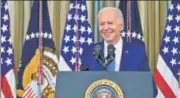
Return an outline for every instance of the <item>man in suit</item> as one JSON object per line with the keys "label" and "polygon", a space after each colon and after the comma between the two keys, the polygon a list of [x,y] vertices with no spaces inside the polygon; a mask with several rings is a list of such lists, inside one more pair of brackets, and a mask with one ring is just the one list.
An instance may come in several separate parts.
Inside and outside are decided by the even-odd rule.
{"label": "man in suit", "polygon": [[[124,24],[123,20],[123,16],[121,11],[117,8],[109,7],[105,7],[107,8],[103,8],[98,14],[98,22],[100,34],[103,39],[103,41],[95,44],[93,46],[85,48],[83,51],[82,57],[82,66],[85,66],[85,69],[87,69],[90,71],[102,71],[104,70],[103,65],[98,62],[93,55],[93,53],[95,50],[95,48],[100,46],[101,54],[102,57],[105,58],[107,57],[108,53],[107,54],[108,48],[107,48],[109,44],[113,45],[115,48],[115,54],[114,63],[112,64],[107,65],[105,70],[108,71],[150,71],[149,67],[148,60],[145,49],[142,45],[135,43],[129,43],[122,40],[120,33],[123,29]],[[158,95],[157,94],[157,90],[156,86],[153,80],[153,84],[154,96]],[[108,66],[112,66],[113,65],[114,69],[109,70]]]}
{"label": "man in suit", "polygon": [[[121,11],[117,8],[109,7],[105,7],[107,8],[103,8],[98,14],[98,22],[100,34],[103,39],[103,41],[99,43],[94,44],[92,47],[88,47],[84,49],[82,56],[82,65],[89,69],[91,71],[102,71],[103,69],[102,65],[93,57],[93,53],[96,46],[99,45],[101,48],[102,46],[102,54],[103,58],[107,57],[108,53],[107,52],[108,49],[107,48],[110,44],[114,46],[115,48],[115,52],[114,65],[113,69],[110,70],[107,68],[107,71],[150,71],[149,69],[148,60],[147,58],[145,49],[140,45],[135,43],[131,43],[123,42],[123,40],[121,37],[120,33],[123,29],[124,24],[123,20],[123,16]],[[106,66],[108,67],[109,66],[111,65]]]}

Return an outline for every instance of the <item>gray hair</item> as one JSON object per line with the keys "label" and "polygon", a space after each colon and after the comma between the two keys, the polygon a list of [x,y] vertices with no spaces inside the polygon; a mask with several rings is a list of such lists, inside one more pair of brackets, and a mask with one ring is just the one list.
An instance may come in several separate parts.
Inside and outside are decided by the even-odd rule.
{"label": "gray hair", "polygon": [[117,12],[118,18],[118,25],[122,19],[123,24],[124,23],[123,16],[121,10],[119,8],[111,7],[106,7],[102,8],[98,13],[98,16],[97,16],[99,20],[99,17],[100,13],[101,13],[108,10],[112,10]]}

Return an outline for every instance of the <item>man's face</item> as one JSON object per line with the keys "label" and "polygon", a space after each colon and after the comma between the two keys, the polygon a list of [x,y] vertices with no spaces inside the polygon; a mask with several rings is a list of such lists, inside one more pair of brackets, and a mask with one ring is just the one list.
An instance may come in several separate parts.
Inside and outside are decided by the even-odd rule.
{"label": "man's face", "polygon": [[98,21],[99,25],[99,29],[101,36],[108,44],[112,44],[115,45],[118,41],[120,38],[120,32],[122,28],[123,24],[121,20],[118,24],[118,20],[119,22],[118,18],[119,19],[116,12],[117,11],[110,10],[108,10],[100,13]]}

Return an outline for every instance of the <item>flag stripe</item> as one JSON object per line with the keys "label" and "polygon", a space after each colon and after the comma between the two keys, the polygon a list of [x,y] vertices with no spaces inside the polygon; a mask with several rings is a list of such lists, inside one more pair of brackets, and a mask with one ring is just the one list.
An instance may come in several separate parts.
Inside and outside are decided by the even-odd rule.
{"label": "flag stripe", "polygon": [[3,92],[1,90],[1,98],[5,98]]}
{"label": "flag stripe", "polygon": [[[168,84],[163,86],[169,86],[170,87],[169,90],[171,87],[172,95],[175,94],[176,94],[178,87],[178,82],[174,77],[173,73],[172,73],[167,65],[163,59],[161,55],[157,58],[160,58],[158,60],[158,64],[157,62],[158,66],[157,66],[158,72],[164,80],[165,83],[163,84],[167,83],[165,84]],[[158,77],[157,79],[157,82],[160,81]],[[170,93],[170,92],[168,89],[169,93]],[[155,73],[156,75],[156,72]]]}
{"label": "flag stripe", "polygon": [[173,92],[164,79],[161,75],[158,70],[155,70],[155,74],[154,75],[156,84],[158,85],[158,88],[160,88],[161,94],[162,92],[165,97],[166,98],[176,98]]}
{"label": "flag stripe", "polygon": [[12,92],[8,83],[6,76],[5,76],[1,78],[1,85],[2,93],[3,93],[5,98],[13,98]]}
{"label": "flag stripe", "polygon": [[26,85],[25,90],[27,90],[31,87],[29,86],[27,86]]}
{"label": "flag stripe", "polygon": [[27,95],[28,96],[24,98],[30,98],[32,93],[34,92],[32,91],[31,89]]}
{"label": "flag stripe", "polygon": [[33,93],[32,96],[32,98],[36,97],[36,94]]}
{"label": "flag stripe", "polygon": [[26,96],[28,93],[30,89],[30,86],[27,86],[23,95],[23,97],[27,97]]}
{"label": "flag stripe", "polygon": [[37,95],[36,94],[30,86],[31,85],[28,85],[25,90],[25,93],[23,94],[23,98],[30,98],[37,97]]}
{"label": "flag stripe", "polygon": [[61,54],[60,56],[60,61],[59,59],[60,64],[59,69],[61,71],[72,71],[72,70],[65,61],[63,57],[62,56]]}
{"label": "flag stripe", "polygon": [[156,97],[157,98],[165,98],[163,94],[160,90],[161,89],[157,88],[158,92],[159,92]]}
{"label": "flag stripe", "polygon": [[13,92],[17,89],[16,88],[14,84],[16,82],[15,78],[15,74],[14,69],[11,69],[6,75],[7,81],[10,87],[11,91],[13,91],[12,94],[13,98],[17,97],[16,96],[16,92]]}

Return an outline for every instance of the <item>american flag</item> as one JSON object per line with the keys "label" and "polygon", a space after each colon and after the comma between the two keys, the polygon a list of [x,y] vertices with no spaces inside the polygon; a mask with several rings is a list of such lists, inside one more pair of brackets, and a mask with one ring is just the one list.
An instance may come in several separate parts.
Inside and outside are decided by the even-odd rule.
{"label": "american flag", "polygon": [[[42,41],[43,51],[45,50],[45,47],[47,47],[52,50],[55,51],[55,47],[54,45],[52,32],[50,24],[50,20],[49,15],[47,1],[33,1],[33,4],[31,8],[31,14],[29,24],[22,51],[21,60],[21,65],[18,70],[18,97],[29,98],[41,98],[43,91],[43,89],[47,87],[46,85],[40,84],[39,84],[38,80],[40,76],[38,72],[39,70],[39,66],[43,66],[38,63],[40,63],[39,45],[40,45],[39,38],[40,37],[42,37]],[[39,28],[41,27],[42,31],[43,32],[39,33]],[[48,88],[47,92],[51,92]],[[42,6],[41,7],[40,2],[42,2]],[[41,11],[39,7],[43,8],[42,9]],[[45,75],[43,73],[44,77],[45,79]],[[43,15],[40,18],[39,16]],[[40,58],[44,60],[46,59]],[[41,24],[42,22],[42,25],[38,25]]]}
{"label": "american flag", "polygon": [[167,19],[164,33],[160,49],[160,53],[158,58],[157,67],[154,73],[154,78],[158,89],[158,93],[157,98],[180,98],[180,96],[178,96],[178,91],[180,86],[179,83],[179,78],[178,74],[180,69],[180,31],[180,1],[178,1],[172,0],[172,2],[168,10]]}
{"label": "american flag", "polygon": [[78,71],[80,70],[81,60],[81,55],[83,52],[84,47],[85,47],[89,46],[93,44],[94,39],[93,35],[92,30],[89,23],[88,22],[88,13],[85,0],[76,0],[78,1],[72,0],[70,4],[68,16],[67,14],[67,17],[64,32],[63,38],[61,51],[59,63],[60,71]]}
{"label": "american flag", "polygon": [[121,0],[119,5],[119,9],[122,11],[124,22],[124,28],[122,32],[121,31],[121,35],[124,41],[129,42],[133,42],[138,43],[145,46],[144,41],[144,40],[141,24],[139,13],[139,11],[137,1],[133,1],[127,0],[128,1],[124,0]]}
{"label": "american flag", "polygon": [[12,44],[12,40],[10,34],[10,23],[9,10],[7,1],[3,0],[2,2],[1,0],[1,98],[16,98],[16,87],[15,72],[14,67],[15,69],[14,60],[14,56]]}

